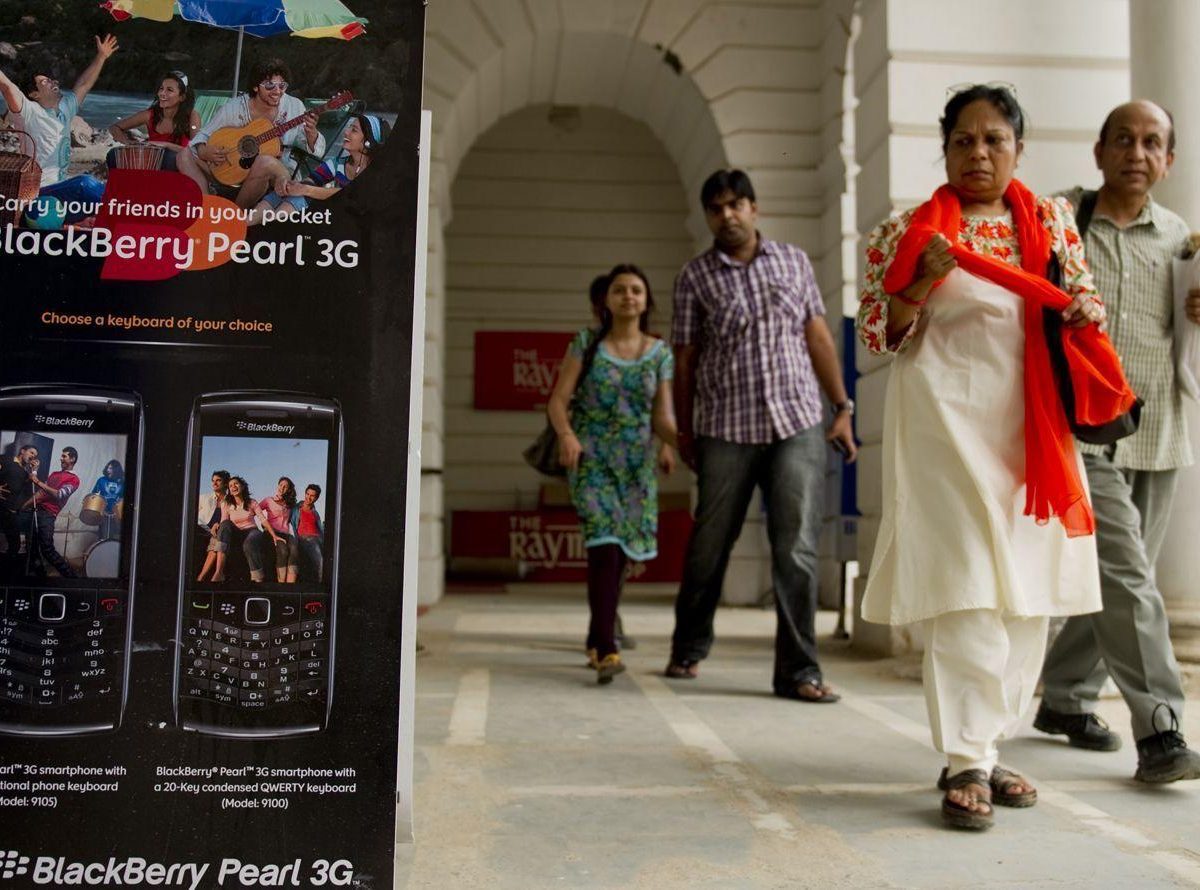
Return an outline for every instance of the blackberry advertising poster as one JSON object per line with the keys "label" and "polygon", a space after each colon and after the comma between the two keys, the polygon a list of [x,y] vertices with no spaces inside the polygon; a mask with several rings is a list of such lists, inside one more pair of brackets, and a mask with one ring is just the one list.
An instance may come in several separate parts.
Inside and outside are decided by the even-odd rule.
{"label": "blackberry advertising poster", "polygon": [[0,408],[0,873],[6,886],[391,887],[395,829],[413,348],[423,295],[416,294],[423,2],[406,0],[0,0]]}

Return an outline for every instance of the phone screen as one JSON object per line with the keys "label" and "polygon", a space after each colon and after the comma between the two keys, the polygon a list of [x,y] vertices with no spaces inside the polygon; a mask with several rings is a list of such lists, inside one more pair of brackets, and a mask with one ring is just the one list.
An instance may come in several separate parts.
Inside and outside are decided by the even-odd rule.
{"label": "phone screen", "polygon": [[320,400],[303,401],[265,396],[202,397],[193,416],[183,564],[178,702],[183,726],[232,734],[268,734],[276,730],[314,731],[324,725],[332,678],[333,599],[336,576],[336,542],[340,424],[335,404]]}
{"label": "phone screen", "polygon": [[128,578],[128,557],[120,545],[125,527],[126,500],[125,496],[128,436],[120,433],[80,433],[46,429],[0,429],[0,509],[14,519],[23,540],[14,560],[6,527],[5,544],[9,581],[52,581],[63,578],[113,579]]}
{"label": "phone screen", "polygon": [[111,728],[119,723],[124,698],[135,551],[137,474],[140,410],[136,396],[57,386],[43,388],[23,387],[0,392],[0,660],[0,725],[11,731],[66,733]]}

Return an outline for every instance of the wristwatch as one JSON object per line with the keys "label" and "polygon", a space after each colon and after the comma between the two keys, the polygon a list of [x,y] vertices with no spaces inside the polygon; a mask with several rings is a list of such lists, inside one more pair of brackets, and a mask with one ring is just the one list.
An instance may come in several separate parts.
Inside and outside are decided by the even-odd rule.
{"label": "wristwatch", "polygon": [[845,401],[838,403],[833,406],[836,414],[841,415],[839,414],[845,413],[849,416],[853,416],[855,412],[855,403],[853,399],[847,398]]}

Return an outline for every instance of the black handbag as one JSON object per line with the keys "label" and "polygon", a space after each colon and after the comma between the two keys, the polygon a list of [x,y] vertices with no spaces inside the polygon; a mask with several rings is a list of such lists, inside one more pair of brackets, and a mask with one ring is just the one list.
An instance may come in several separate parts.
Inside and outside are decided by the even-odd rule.
{"label": "black handbag", "polygon": [[[545,427],[528,447],[522,453],[526,463],[543,475],[558,478],[564,478],[567,472],[558,459],[557,434],[552,424],[547,420]],[[571,401],[572,407],[580,387],[590,372],[601,338],[598,332],[594,332],[592,340],[584,353],[581,370]]]}
{"label": "black handbag", "polygon": [[[1143,402],[1139,397],[1126,413],[1105,424],[1093,426],[1078,423],[1076,419],[1074,392],[1068,364],[1062,342],[1064,322],[1060,313],[1047,307],[1043,311],[1043,325],[1057,390],[1072,432],[1081,442],[1097,445],[1111,445],[1137,431]],[[1096,202],[1096,192],[1084,192],[1077,219],[1081,237],[1085,234]],[[1045,277],[1052,284],[1062,289],[1062,270],[1057,256],[1052,252]]]}

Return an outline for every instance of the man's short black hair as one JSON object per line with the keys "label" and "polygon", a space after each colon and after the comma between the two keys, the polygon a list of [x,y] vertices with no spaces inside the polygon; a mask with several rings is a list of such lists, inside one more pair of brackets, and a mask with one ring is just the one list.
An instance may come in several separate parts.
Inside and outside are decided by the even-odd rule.
{"label": "man's short black hair", "polygon": [[67,446],[62,449],[62,452],[68,455],[71,459],[73,463],[78,462],[78,452],[73,446]]}
{"label": "man's short black hair", "polygon": [[305,488],[305,492],[312,490],[317,493],[318,498],[321,496],[322,492],[321,486],[317,484],[313,483],[314,484],[308,484]]}
{"label": "man's short black hair", "polygon": [[[1176,144],[1175,125],[1173,114],[1167,109],[1157,103],[1149,103],[1154,105],[1162,111],[1168,119],[1169,125],[1167,144],[1167,149],[1168,153],[1173,153]],[[1102,125],[1099,134],[1098,140],[1101,145],[1105,145],[1112,118],[1116,111],[1123,106],[1119,106],[1108,113]]]}
{"label": "man's short black hair", "polygon": [[749,176],[743,171],[739,169],[723,169],[715,172],[706,179],[701,188],[701,206],[706,209],[718,196],[727,191],[731,192],[739,199],[744,198],[752,202],[756,202],[756,195]]}
{"label": "man's short black hair", "polygon": [[231,473],[226,470],[223,469],[212,472],[211,476],[220,478],[225,486],[227,486],[231,478]]}
{"label": "man's short black hair", "polygon": [[277,75],[289,83],[292,81],[292,74],[288,65],[281,58],[269,58],[263,60],[251,68],[246,85],[246,92],[253,95],[258,85]]}

